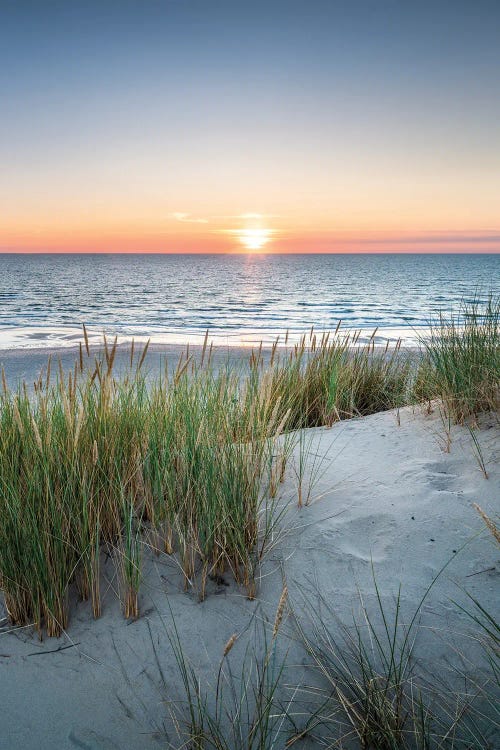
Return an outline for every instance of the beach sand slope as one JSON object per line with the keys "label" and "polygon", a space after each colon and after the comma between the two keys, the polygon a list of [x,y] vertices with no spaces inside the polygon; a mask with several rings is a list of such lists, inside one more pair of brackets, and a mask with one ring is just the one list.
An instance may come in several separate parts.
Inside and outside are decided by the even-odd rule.
{"label": "beach sand slope", "polygon": [[[203,683],[213,686],[224,645],[234,632],[240,635],[229,657],[236,675],[247,646],[268,620],[271,628],[285,577],[289,590],[289,601],[307,631],[320,594],[335,612],[332,630],[361,616],[362,604],[377,617],[374,575],[385,607],[391,612],[401,583],[402,619],[407,622],[438,571],[451,560],[426,598],[414,652],[423,670],[431,677],[460,688],[459,671],[480,672],[484,661],[480,645],[470,634],[478,631],[474,624],[452,601],[469,606],[464,588],[495,616],[499,616],[500,551],[472,505],[477,502],[489,515],[499,514],[499,429],[494,420],[485,419],[478,436],[489,476],[485,480],[474,455],[472,441],[466,428],[453,427],[451,453],[442,451],[443,427],[437,411],[430,415],[406,407],[401,413],[387,412],[335,424],[331,429],[308,430],[306,436],[313,459],[310,505],[297,509],[297,477],[291,460],[282,489],[282,502],[290,504],[280,531],[261,566],[258,599],[250,602],[230,575],[210,584],[208,598],[200,604],[195,590],[185,593],[175,558],[144,552],[144,578],[140,594],[141,618],[131,623],[122,619],[111,560],[105,566],[103,617],[93,622],[88,603],[72,602],[68,636],[41,641],[28,630],[11,630],[0,604],[0,748],[4,750],[129,750],[179,746],[169,719],[169,703],[183,697],[178,670],[167,633],[172,634],[172,613],[183,645]],[[288,653],[285,681],[288,685],[310,684],[315,680],[308,665],[311,661],[297,639],[293,620],[287,607],[280,637],[280,648]],[[306,498],[310,483],[307,473],[302,487]]]}

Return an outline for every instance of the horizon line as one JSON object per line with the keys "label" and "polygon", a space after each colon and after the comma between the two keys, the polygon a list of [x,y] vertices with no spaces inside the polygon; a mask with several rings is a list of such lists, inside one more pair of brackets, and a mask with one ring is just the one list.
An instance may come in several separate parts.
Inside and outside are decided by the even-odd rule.
{"label": "horizon line", "polygon": [[311,251],[229,251],[224,250],[218,251],[168,251],[134,250],[130,251],[94,250],[24,250],[18,249],[12,250],[0,249],[0,255],[127,255],[152,255],[164,256],[168,255],[179,256],[183,255],[197,256],[208,255],[215,256],[219,255],[230,256],[250,256],[319,255],[349,255],[353,256],[362,255],[372,256],[377,255],[500,255],[500,249],[482,250],[429,250],[425,249],[419,250],[382,250],[360,251],[323,251],[319,250]]}

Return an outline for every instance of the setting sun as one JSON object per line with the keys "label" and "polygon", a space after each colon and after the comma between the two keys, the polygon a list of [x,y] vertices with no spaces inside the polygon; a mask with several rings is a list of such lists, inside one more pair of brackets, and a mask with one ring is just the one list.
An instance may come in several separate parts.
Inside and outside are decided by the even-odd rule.
{"label": "setting sun", "polygon": [[259,250],[269,242],[271,238],[271,229],[255,228],[253,229],[242,229],[237,232],[237,236],[240,242],[249,250]]}

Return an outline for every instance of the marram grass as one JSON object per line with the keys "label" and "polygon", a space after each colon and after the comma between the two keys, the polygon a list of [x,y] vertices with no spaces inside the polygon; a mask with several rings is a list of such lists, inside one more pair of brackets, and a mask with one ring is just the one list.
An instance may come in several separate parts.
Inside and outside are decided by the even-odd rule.
{"label": "marram grass", "polygon": [[278,491],[301,428],[331,424],[340,419],[363,415],[438,396],[454,419],[460,420],[483,409],[498,409],[499,305],[490,300],[486,310],[468,308],[465,327],[441,318],[441,327],[432,331],[421,366],[397,345],[381,350],[374,346],[374,337],[365,345],[359,345],[358,336],[338,332],[317,338],[314,331],[288,350],[274,347],[268,361],[260,351],[252,353],[247,367],[237,370],[227,365],[214,367],[206,344],[199,363],[185,352],[174,371],[167,369],[153,382],[143,372],[148,348],[138,352],[132,345],[127,373],[115,377],[116,340],[95,358],[89,350],[86,333],[74,371],[67,373],[50,362],[31,390],[22,383],[14,393],[8,389],[4,376],[0,402],[0,582],[10,620],[17,625],[35,624],[41,634],[58,635],[68,626],[68,589],[74,585],[82,599],[90,599],[94,616],[101,614],[100,561],[103,548],[113,557],[122,582],[120,588],[125,617],[137,617],[142,551],[147,540],[159,551],[178,555],[187,589],[195,586],[203,599],[208,577],[230,570],[252,599],[256,594],[256,570],[277,518]]}
{"label": "marram grass", "polygon": [[417,380],[417,390],[423,398],[439,398],[454,422],[461,423],[475,419],[479,413],[487,411],[498,411],[500,407],[500,298],[490,295],[484,303],[477,298],[462,302],[457,312],[446,315],[442,314],[432,322],[429,335],[422,339],[424,357]]}
{"label": "marram grass", "polygon": [[0,399],[0,581],[11,622],[20,625],[32,623],[49,635],[59,635],[68,623],[68,589],[73,582],[82,598],[91,598],[94,615],[100,615],[99,563],[103,545],[115,558],[121,577],[124,616],[137,617],[143,536],[146,528],[161,540],[163,551],[179,554],[187,587],[193,584],[197,569],[201,568],[200,594],[203,598],[207,576],[229,569],[252,597],[256,595],[255,570],[262,547],[257,545],[261,525],[269,527],[272,504],[263,507],[276,439],[285,427],[279,403],[271,404],[269,389],[243,382],[226,367],[217,372],[184,359],[175,372],[147,386],[141,367],[145,357],[140,353],[124,378],[113,378],[116,344],[86,368],[82,356],[73,373],[44,373],[30,394],[24,385],[13,394],[5,387]]}

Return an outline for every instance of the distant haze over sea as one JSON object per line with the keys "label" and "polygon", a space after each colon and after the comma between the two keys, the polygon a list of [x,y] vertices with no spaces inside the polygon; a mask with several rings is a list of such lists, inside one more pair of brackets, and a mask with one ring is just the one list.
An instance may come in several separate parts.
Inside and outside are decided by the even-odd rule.
{"label": "distant haze over sea", "polygon": [[441,310],[456,309],[461,298],[500,292],[500,255],[489,254],[275,255],[270,254],[238,255],[30,255],[0,254],[0,348],[58,347],[74,344],[84,322],[93,335],[116,334],[122,337],[149,337],[158,342],[200,341],[208,328],[212,339],[230,345],[251,344],[263,338],[266,343],[289,328],[295,335],[314,327],[319,330],[334,329],[340,319],[344,328],[387,330],[389,338],[399,335],[414,339],[413,329],[424,326]]}

